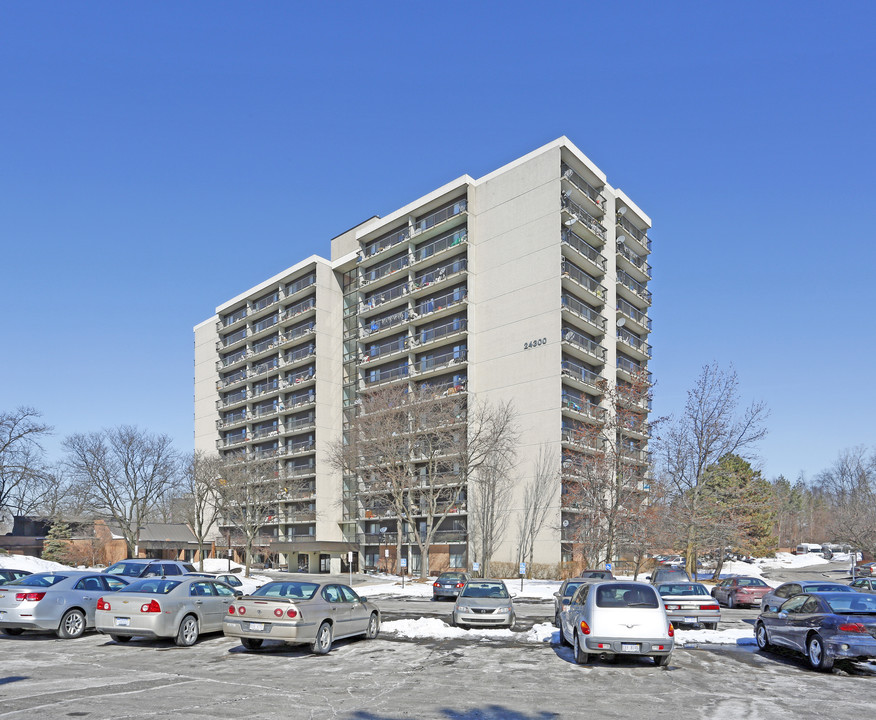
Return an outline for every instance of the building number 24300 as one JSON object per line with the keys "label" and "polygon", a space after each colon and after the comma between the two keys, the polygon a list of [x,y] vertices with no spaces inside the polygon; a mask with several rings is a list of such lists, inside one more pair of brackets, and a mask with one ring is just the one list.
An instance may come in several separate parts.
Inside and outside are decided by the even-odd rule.
{"label": "building number 24300", "polygon": [[524,350],[534,348],[543,345],[547,343],[547,338],[541,338],[524,343]]}

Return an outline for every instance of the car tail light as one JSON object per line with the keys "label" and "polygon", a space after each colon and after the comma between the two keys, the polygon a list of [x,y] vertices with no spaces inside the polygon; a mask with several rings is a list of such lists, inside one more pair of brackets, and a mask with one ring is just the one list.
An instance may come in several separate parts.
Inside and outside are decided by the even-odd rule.
{"label": "car tail light", "polygon": [[238,614],[241,615],[245,615],[246,613],[246,608],[243,606],[242,606],[238,608]]}
{"label": "car tail light", "polygon": [[46,593],[44,592],[31,592],[27,593],[17,593],[15,597],[17,601],[40,601],[45,597]]}
{"label": "car tail light", "polygon": [[668,633],[669,637],[674,637],[674,628],[672,624],[670,622],[668,629]]}
{"label": "car tail light", "polygon": [[440,587],[440,583],[436,581],[437,582],[433,583],[433,587]]}
{"label": "car tail light", "polygon": [[682,606],[675,604],[669,604],[665,606],[667,610],[680,610]]}
{"label": "car tail light", "polygon": [[660,651],[665,650],[665,647],[662,645],[658,645],[653,647],[657,650]]}
{"label": "car tail light", "polygon": [[160,613],[161,609],[159,604],[154,598],[147,604],[143,604],[139,610],[143,613]]}
{"label": "car tail light", "polygon": [[713,605],[707,605],[701,606],[702,611],[703,610],[714,610],[712,611],[720,610],[720,606],[716,604]]}
{"label": "car tail light", "polygon": [[107,611],[111,610],[111,605],[102,597],[98,599],[96,610],[102,610]]}
{"label": "car tail light", "polygon": [[236,610],[235,606],[234,605],[230,605],[228,610],[229,614],[235,614]]}
{"label": "car tail light", "polygon": [[867,628],[861,623],[849,623],[847,624],[840,624],[838,627],[839,630],[843,632],[854,633],[867,633]]}
{"label": "car tail light", "polygon": [[580,621],[580,628],[583,634],[585,635],[589,635],[591,631],[588,624],[584,620]]}
{"label": "car tail light", "polygon": [[298,616],[298,612],[294,609],[290,609],[286,611],[286,615],[290,618],[294,618]]}
{"label": "car tail light", "polygon": [[283,615],[283,611],[282,608],[276,608],[274,611],[275,616],[280,617],[284,616]]}
{"label": "car tail light", "polygon": [[461,588],[464,587],[464,583],[460,582],[458,583],[457,583],[455,587],[457,588]]}

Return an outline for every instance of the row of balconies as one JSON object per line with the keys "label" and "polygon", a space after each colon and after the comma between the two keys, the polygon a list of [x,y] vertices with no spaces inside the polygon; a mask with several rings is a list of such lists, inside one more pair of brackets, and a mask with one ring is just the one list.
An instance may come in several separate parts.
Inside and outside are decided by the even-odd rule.
{"label": "row of balconies", "polygon": [[259,377],[273,371],[296,366],[316,355],[315,347],[311,345],[292,353],[288,353],[279,358],[274,358],[270,361],[261,363],[253,366],[248,370],[243,368],[217,381],[217,390],[221,390],[241,382]]}
{"label": "row of balconies", "polygon": [[[405,241],[418,237],[429,231],[438,229],[443,224],[460,216],[467,211],[467,202],[464,198],[452,204],[429,213],[422,217],[414,220],[410,226],[396,230],[375,242],[369,243],[359,253],[358,262],[362,263]],[[416,251],[422,250],[422,245]]]}
{"label": "row of balconies", "polygon": [[221,318],[217,323],[217,331],[221,332],[238,324],[247,318],[251,319],[259,313],[280,304],[284,300],[291,299],[305,289],[315,284],[315,275],[311,274],[288,285],[283,290],[278,289],[254,301],[248,301],[246,305]]}
{"label": "row of balconies", "polygon": [[[247,388],[242,388],[238,391],[216,401],[217,409],[227,408],[253,399],[269,392],[278,391],[287,387],[284,381],[272,388],[264,391],[257,395],[254,391],[247,392]],[[286,400],[278,405],[280,411],[306,406],[315,402],[315,389],[309,388],[306,393],[302,393],[287,397]]]}
{"label": "row of balconies", "polygon": [[[388,532],[384,533],[359,533],[359,543],[363,545],[385,545],[389,546],[397,544],[398,540],[398,536],[396,532]],[[437,530],[433,535],[432,544],[440,544],[463,543],[467,541],[467,531],[463,530]],[[417,543],[416,537],[418,533],[412,532],[403,533],[402,543],[412,545]],[[425,533],[421,533],[420,537],[425,539]],[[396,517],[393,515],[389,515],[385,517]]]}

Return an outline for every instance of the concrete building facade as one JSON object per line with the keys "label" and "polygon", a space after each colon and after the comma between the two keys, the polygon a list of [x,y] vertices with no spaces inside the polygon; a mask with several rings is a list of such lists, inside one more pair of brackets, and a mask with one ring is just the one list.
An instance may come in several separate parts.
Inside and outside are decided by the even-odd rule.
{"label": "concrete building facade", "polygon": [[[605,387],[649,377],[650,218],[566,138],[561,138],[477,180],[465,175],[382,218],[374,217],[332,240],[330,260],[313,256],[216,308],[216,314],[195,328],[195,448],[234,457],[276,457],[278,481],[289,476],[310,483],[287,498],[278,482],[278,513],[265,526],[265,541],[293,567],[311,570],[340,569],[351,551],[359,568],[380,565],[386,553],[384,535],[391,520],[362,505],[353,483],[330,463],[330,447],[340,439],[360,393],[385,384],[400,383],[487,402],[513,401],[520,433],[511,515],[521,511],[523,487],[544,447],[562,461],[582,451],[580,427],[601,423],[609,411]],[[572,537],[565,532],[577,510],[564,501],[562,473],[558,467],[555,498],[535,544],[535,562],[556,563],[572,557]],[[462,502],[445,520],[430,568],[468,567],[466,508]],[[647,409],[643,408],[642,432],[624,434],[625,458],[641,467],[640,485],[647,486]],[[511,563],[519,557],[513,519],[494,559]],[[403,552],[412,571],[420,565],[415,546],[406,543]]]}

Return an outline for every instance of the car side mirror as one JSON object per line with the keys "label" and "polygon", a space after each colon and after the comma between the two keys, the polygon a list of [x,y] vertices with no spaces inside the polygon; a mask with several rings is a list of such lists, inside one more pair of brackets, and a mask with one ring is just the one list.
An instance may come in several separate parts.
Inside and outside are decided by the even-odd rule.
{"label": "car side mirror", "polygon": [[781,619],[787,619],[789,615],[789,613],[787,612],[779,612],[778,617]]}
{"label": "car side mirror", "polygon": [[558,592],[553,593],[554,598],[555,597],[558,598],[560,597],[560,593]]}
{"label": "car side mirror", "polygon": [[363,596],[359,596],[359,602],[363,603],[367,602],[367,597]]}
{"label": "car side mirror", "polygon": [[234,591],[234,596],[237,597],[241,597],[243,596],[243,592],[241,591]]}
{"label": "car side mirror", "polygon": [[645,575],[645,579],[649,581],[651,580],[651,575],[647,575],[646,577]]}

